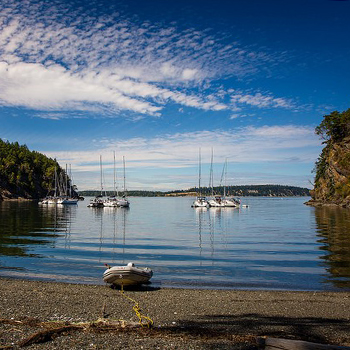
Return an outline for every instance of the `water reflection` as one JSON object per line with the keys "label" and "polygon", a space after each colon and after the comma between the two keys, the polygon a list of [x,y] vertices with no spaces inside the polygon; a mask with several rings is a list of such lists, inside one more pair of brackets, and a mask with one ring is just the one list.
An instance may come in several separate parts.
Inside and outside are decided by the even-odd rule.
{"label": "water reflection", "polygon": [[317,241],[323,244],[320,249],[324,250],[326,254],[323,257],[326,270],[332,276],[327,276],[326,281],[328,283],[330,282],[337,287],[344,288],[350,288],[350,211],[343,208],[325,207],[323,208],[315,208],[315,217],[317,226],[318,236],[321,238]]}
{"label": "water reflection", "polygon": [[[222,208],[216,207],[208,208],[198,207],[193,209],[196,215],[196,224],[198,231],[198,243],[200,266],[202,266],[204,260],[207,252],[209,253],[212,267],[214,266],[219,258],[221,258],[215,250],[219,246],[219,242],[223,247],[222,249],[227,251],[229,249],[229,245],[228,241],[234,227],[233,217],[238,210],[237,208]],[[206,250],[205,241],[206,235],[209,235],[209,251]],[[215,240],[220,237],[220,242]]]}
{"label": "water reflection", "polygon": [[[129,208],[127,207],[117,208],[119,207],[105,207],[101,209],[97,208],[99,213],[101,213],[100,240],[100,251],[106,250],[104,251],[108,254],[112,253],[111,254],[111,258],[108,259],[109,264],[125,265],[126,233],[127,217],[129,213]],[[109,223],[105,229],[103,225],[103,221]],[[106,242],[103,242],[105,238]]]}
{"label": "water reflection", "polygon": [[212,288],[268,288],[318,290],[350,288],[350,213],[344,209],[322,208],[311,208],[302,204],[306,199],[249,198],[249,208],[191,208],[192,198],[135,198],[132,208],[88,208],[84,205],[72,206],[41,206],[28,202],[0,202],[0,275],[88,283],[102,283],[103,264],[120,265],[133,260],[138,266],[150,266],[155,273],[152,283],[160,283],[164,286],[187,286]]}
{"label": "water reflection", "polygon": [[60,209],[56,206],[50,209],[46,207],[47,210],[38,210],[37,204],[29,202],[4,202],[0,204],[0,254],[6,256],[18,256],[23,257],[27,256],[34,257],[40,257],[40,255],[33,252],[36,246],[44,245],[54,247],[56,239],[59,235],[58,232],[66,230],[67,222],[71,222],[71,218],[65,218],[66,213],[62,207],[62,212],[58,213]]}

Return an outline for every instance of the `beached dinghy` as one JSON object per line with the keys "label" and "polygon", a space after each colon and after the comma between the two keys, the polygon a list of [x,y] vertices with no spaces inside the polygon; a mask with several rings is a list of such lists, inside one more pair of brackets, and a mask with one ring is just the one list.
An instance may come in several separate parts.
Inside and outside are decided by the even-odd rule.
{"label": "beached dinghy", "polygon": [[152,278],[153,272],[150,268],[141,268],[135,267],[134,263],[130,262],[125,266],[118,266],[108,267],[106,271],[104,272],[103,277],[104,282],[121,286],[134,285],[146,283]]}

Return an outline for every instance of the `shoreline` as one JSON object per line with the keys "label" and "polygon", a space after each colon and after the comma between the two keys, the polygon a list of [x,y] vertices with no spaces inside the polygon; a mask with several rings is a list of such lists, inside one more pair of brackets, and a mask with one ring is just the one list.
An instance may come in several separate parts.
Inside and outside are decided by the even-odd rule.
{"label": "shoreline", "polygon": [[[309,341],[318,343],[350,346],[350,314],[350,292],[324,292],[257,290],[172,289],[145,286],[140,288],[126,289],[124,294],[138,302],[143,314],[155,321],[152,329],[139,328],[129,331],[91,333],[79,331],[62,335],[42,344],[29,345],[28,349],[79,349],[86,348],[113,349],[138,348],[151,349],[155,348],[166,349],[201,349],[205,348],[226,349],[258,349],[254,338],[264,336]],[[104,316],[108,320],[124,320],[128,322],[138,322],[133,308],[133,303],[122,295],[119,290],[113,289],[105,285],[76,284],[57,282],[51,282],[0,277],[0,320],[39,320],[43,322],[92,322]],[[18,342],[38,330],[38,326],[31,327],[27,324],[22,327],[0,323],[0,348],[9,344],[15,348]]]}

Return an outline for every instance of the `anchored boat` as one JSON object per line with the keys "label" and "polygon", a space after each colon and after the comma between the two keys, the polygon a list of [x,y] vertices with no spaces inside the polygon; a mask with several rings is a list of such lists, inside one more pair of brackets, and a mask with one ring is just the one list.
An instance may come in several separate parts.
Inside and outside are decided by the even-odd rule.
{"label": "anchored boat", "polygon": [[108,267],[106,271],[104,272],[103,277],[104,282],[121,286],[134,285],[146,283],[152,278],[153,272],[150,268],[137,268],[133,262],[129,262],[126,266],[115,266],[111,267],[107,265]]}

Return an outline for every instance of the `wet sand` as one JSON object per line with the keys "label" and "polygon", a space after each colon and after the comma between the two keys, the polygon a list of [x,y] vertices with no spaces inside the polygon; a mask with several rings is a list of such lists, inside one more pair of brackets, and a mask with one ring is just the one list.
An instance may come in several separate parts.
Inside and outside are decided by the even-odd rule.
{"label": "wet sand", "polygon": [[[175,289],[158,289],[148,286],[137,290],[125,290],[125,295],[138,302],[143,314],[151,318],[154,323],[152,328],[141,328],[105,331],[80,331],[65,332],[44,343],[27,346],[27,349],[192,349],[258,349],[254,338],[264,336],[302,340],[320,343],[350,346],[350,292],[304,292],[270,291],[216,290]],[[0,278],[0,347],[18,348],[18,344],[30,335],[42,330],[37,321],[59,321],[68,324],[80,322],[92,322],[102,317],[106,320],[124,320],[126,324],[134,324],[138,319],[133,309],[133,302],[121,295],[120,291],[103,285],[83,285]]]}

